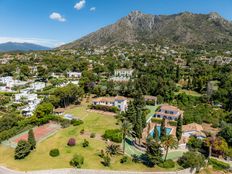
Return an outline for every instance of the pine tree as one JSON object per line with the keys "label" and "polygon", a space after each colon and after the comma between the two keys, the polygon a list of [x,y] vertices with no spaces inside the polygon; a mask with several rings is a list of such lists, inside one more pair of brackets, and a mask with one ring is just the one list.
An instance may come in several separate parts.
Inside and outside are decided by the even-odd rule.
{"label": "pine tree", "polygon": [[165,118],[163,118],[161,123],[160,132],[160,139],[161,139],[166,136],[166,132],[165,123]]}
{"label": "pine tree", "polygon": [[142,118],[143,114],[142,116],[142,111],[137,111],[136,116],[136,122],[134,127],[134,131],[136,136],[139,140],[139,144],[141,139],[142,138],[143,126]]}
{"label": "pine tree", "polygon": [[180,79],[180,68],[181,67],[177,66],[176,71],[176,82],[178,83]]}
{"label": "pine tree", "polygon": [[179,116],[177,122],[176,132],[176,136],[178,140],[179,142],[182,136],[182,130],[183,120],[181,116]]}
{"label": "pine tree", "polygon": [[149,164],[149,166],[153,167],[153,166],[162,162],[163,161],[162,158],[163,154],[162,153],[161,145],[157,142],[153,140],[151,140],[147,142],[146,156],[147,156]]}
{"label": "pine tree", "polygon": [[153,139],[154,137],[155,141],[159,141],[159,134],[156,124],[154,127]]}
{"label": "pine tree", "polygon": [[31,148],[30,144],[26,141],[24,140],[20,140],[17,145],[16,149],[15,150],[15,159],[23,159],[27,156],[28,156],[31,150],[30,148]]}
{"label": "pine tree", "polygon": [[36,142],[33,130],[31,128],[28,133],[28,143],[30,144],[31,148],[31,150],[34,150],[36,147]]}

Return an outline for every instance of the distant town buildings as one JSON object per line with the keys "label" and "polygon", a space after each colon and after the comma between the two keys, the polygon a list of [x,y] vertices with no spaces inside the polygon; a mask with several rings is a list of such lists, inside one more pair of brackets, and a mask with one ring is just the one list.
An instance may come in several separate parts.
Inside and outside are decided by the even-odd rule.
{"label": "distant town buildings", "polygon": [[81,78],[82,74],[81,72],[68,72],[67,75],[69,78]]}
{"label": "distant town buildings", "polygon": [[122,68],[124,69],[118,69],[114,71],[114,76],[110,78],[110,80],[122,82],[125,81],[129,81],[133,74],[134,69],[133,71],[133,69],[128,69]]}

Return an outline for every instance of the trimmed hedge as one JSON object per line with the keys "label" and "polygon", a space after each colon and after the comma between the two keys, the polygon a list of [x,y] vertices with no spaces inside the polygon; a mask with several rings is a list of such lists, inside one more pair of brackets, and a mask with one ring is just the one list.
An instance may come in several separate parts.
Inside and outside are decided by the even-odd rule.
{"label": "trimmed hedge", "polygon": [[123,136],[122,138],[122,132],[118,129],[112,129],[110,130],[106,130],[103,136],[104,139],[108,139],[112,141],[117,143],[121,143],[122,141]]}
{"label": "trimmed hedge", "polygon": [[170,126],[177,126],[177,122],[175,121],[170,121],[168,122]]}
{"label": "trimmed hedge", "polygon": [[213,166],[213,168],[217,169],[218,170],[225,170],[230,168],[230,165],[229,164],[218,160],[213,158],[210,158],[209,160],[209,164]]}
{"label": "trimmed hedge", "polygon": [[163,168],[174,168],[175,166],[175,162],[173,160],[169,159],[164,162],[157,165],[160,167]]}
{"label": "trimmed hedge", "polygon": [[98,105],[90,105],[90,109],[101,110],[101,111],[110,112],[116,113],[120,110],[118,108],[114,106],[110,106]]}
{"label": "trimmed hedge", "polygon": [[162,124],[160,123],[162,123],[162,119],[157,118],[153,118],[150,120],[154,123]]}
{"label": "trimmed hedge", "polygon": [[51,151],[50,149],[49,155],[52,157],[56,157],[60,155],[59,149],[52,149]]}
{"label": "trimmed hedge", "polygon": [[73,126],[77,126],[82,124],[85,123],[81,120],[73,119],[71,122],[71,123]]}

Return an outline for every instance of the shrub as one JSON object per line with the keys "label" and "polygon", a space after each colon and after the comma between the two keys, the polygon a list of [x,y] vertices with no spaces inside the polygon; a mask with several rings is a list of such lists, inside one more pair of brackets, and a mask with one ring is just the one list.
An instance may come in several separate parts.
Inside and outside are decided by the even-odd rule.
{"label": "shrub", "polygon": [[160,123],[162,123],[162,119],[157,118],[153,118],[150,120],[154,123],[162,124]]}
{"label": "shrub", "polygon": [[165,168],[174,168],[175,166],[175,162],[173,160],[169,159],[164,162],[157,165],[160,167]]}
{"label": "shrub", "polygon": [[82,145],[84,148],[89,146],[89,143],[85,138],[84,141],[82,144]]}
{"label": "shrub", "polygon": [[217,169],[218,170],[223,170],[231,168],[230,167],[230,165],[226,163],[213,158],[210,158],[209,160],[209,164],[213,166],[213,168]]}
{"label": "shrub", "polygon": [[49,155],[52,157],[56,157],[60,155],[59,149],[52,149],[51,151],[50,149]]}
{"label": "shrub", "polygon": [[102,162],[104,166],[108,166],[106,167],[110,166],[111,158],[110,159],[109,155],[105,155],[104,157],[103,155],[103,162]]}
{"label": "shrub", "polygon": [[72,160],[70,161],[70,165],[74,167],[81,168],[81,167],[84,163],[84,157],[80,155],[75,154]]}
{"label": "shrub", "polygon": [[98,105],[91,105],[90,107],[91,109],[100,110],[107,112],[112,112],[116,113],[120,110],[118,108],[114,106],[110,106]]}
{"label": "shrub", "polygon": [[90,136],[90,138],[95,138],[96,136],[96,134],[95,133],[91,133]]}
{"label": "shrub", "polygon": [[104,136],[103,134],[103,138],[108,139],[112,141],[117,143],[121,143],[122,141],[122,134],[121,130],[117,129],[113,129],[111,130],[106,130]]}
{"label": "shrub", "polygon": [[75,146],[76,144],[76,140],[74,138],[70,138],[67,144],[69,146]]}
{"label": "shrub", "polygon": [[177,122],[175,121],[170,121],[168,122],[170,126],[177,126]]}
{"label": "shrub", "polygon": [[128,157],[127,156],[123,156],[123,157],[124,158],[120,159],[120,163],[126,163],[128,161]]}
{"label": "shrub", "polygon": [[30,154],[31,148],[30,142],[29,144],[28,142],[24,140],[20,140],[17,145],[16,149],[15,150],[15,159],[23,159]]}
{"label": "shrub", "polygon": [[71,123],[73,126],[77,126],[82,124],[85,123],[81,120],[79,120],[73,119],[71,122]]}
{"label": "shrub", "polygon": [[81,129],[80,134],[84,134],[85,130],[83,129]]}
{"label": "shrub", "polygon": [[198,172],[202,166],[203,167],[205,164],[204,159],[205,161],[205,157],[201,154],[197,152],[190,152],[192,151],[184,153],[182,157],[179,158],[177,162],[178,162],[178,164],[184,168],[196,168]]}

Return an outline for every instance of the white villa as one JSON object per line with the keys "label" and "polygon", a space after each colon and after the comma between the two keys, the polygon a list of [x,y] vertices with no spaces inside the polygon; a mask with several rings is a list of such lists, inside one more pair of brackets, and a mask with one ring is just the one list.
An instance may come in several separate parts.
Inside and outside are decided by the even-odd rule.
{"label": "white villa", "polygon": [[68,72],[67,75],[69,78],[81,78],[82,74],[81,72]]}
{"label": "white villa", "polygon": [[114,76],[109,79],[111,80],[121,82],[125,81],[125,82],[130,80],[130,79],[132,76],[134,70],[132,69],[128,69],[122,68],[124,69],[118,69],[114,71]]}
{"label": "white villa", "polygon": [[161,106],[158,112],[155,113],[154,117],[163,119],[164,118],[170,120],[177,120],[179,116],[180,117],[183,117],[183,111],[182,111],[178,108],[177,107],[165,104]]}
{"label": "white villa", "polygon": [[203,127],[200,125],[196,123],[190,123],[192,124],[183,125],[183,134],[182,132],[183,137],[188,138],[191,136],[194,136],[200,139],[202,139],[206,137],[205,133],[203,133]]}
{"label": "white villa", "polygon": [[100,105],[109,106],[113,106],[117,107],[120,111],[126,111],[126,110],[128,106],[127,102],[127,98],[121,96],[118,96],[114,97],[102,97],[94,99],[92,102],[93,105]]}
{"label": "white villa", "polygon": [[29,82],[17,80],[14,80],[12,76],[8,76],[4,77],[0,77],[0,83],[4,84],[5,85],[0,88],[2,91],[11,91],[11,88],[17,86],[23,86],[27,84]]}
{"label": "white villa", "polygon": [[34,91],[38,91],[44,89],[46,85],[44,82],[34,82],[36,83],[32,83],[30,86]]}

